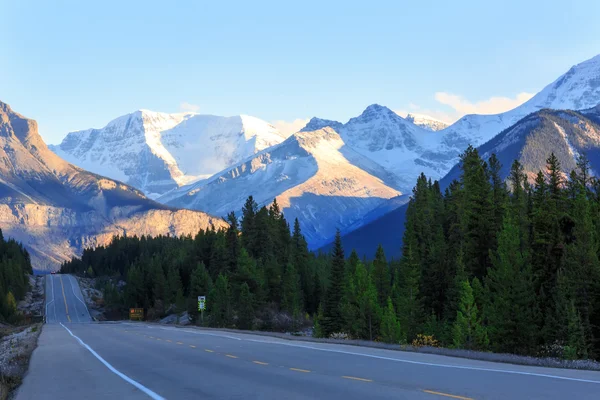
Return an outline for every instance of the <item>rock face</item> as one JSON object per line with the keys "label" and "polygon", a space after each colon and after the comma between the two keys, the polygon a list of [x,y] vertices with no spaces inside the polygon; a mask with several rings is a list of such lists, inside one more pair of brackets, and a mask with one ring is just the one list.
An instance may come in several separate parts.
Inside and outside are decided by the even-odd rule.
{"label": "rock face", "polygon": [[113,120],[101,129],[91,129],[69,133],[58,146],[51,146],[51,150],[68,161],[90,171],[125,182],[141,190],[150,197],[155,197],[169,190],[210,176],[268,147],[282,142],[286,138],[267,122],[245,115],[229,117],[183,113],[171,114],[141,110]]}
{"label": "rock face", "polygon": [[224,215],[231,210],[240,211],[248,195],[252,195],[260,205],[270,203],[276,198],[288,220],[299,219],[303,233],[311,247],[316,247],[328,241],[335,233],[336,228],[344,229],[360,221],[364,215],[386,200],[401,194],[397,188],[400,184],[396,176],[368,158],[349,147],[338,133],[329,127],[312,132],[300,132],[293,135],[280,145],[272,147],[209,179],[173,191],[157,199],[173,206],[204,210],[215,215]]}
{"label": "rock face", "polygon": [[123,183],[88,172],[65,161],[49,150],[38,133],[36,122],[26,118],[15,112],[6,104],[0,102],[0,227],[7,235],[22,241],[30,252],[35,270],[58,269],[60,263],[80,253],[84,248],[108,243],[115,234],[141,235],[174,234],[190,234],[213,226],[217,228],[226,226],[225,222],[201,212],[173,209],[155,202],[145,197],[142,192]]}

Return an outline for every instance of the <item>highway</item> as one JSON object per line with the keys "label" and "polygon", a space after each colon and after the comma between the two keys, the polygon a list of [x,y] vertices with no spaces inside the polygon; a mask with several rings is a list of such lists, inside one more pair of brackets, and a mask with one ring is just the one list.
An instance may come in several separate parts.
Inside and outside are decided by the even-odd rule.
{"label": "highway", "polygon": [[90,323],[76,281],[71,277],[58,275],[47,279],[50,291],[47,297],[48,319],[32,357],[29,371],[16,399],[103,399],[107,398],[140,399],[430,399],[598,399],[600,391],[600,372],[567,370],[494,363],[432,355],[341,345],[295,341],[255,335],[189,328],[180,328],[142,323]]}

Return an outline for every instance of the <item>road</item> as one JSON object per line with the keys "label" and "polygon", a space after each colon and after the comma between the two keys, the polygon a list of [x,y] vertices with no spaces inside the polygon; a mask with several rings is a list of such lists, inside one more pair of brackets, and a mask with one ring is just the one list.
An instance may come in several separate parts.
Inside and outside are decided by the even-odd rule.
{"label": "road", "polygon": [[[179,328],[142,323],[86,323],[82,318],[75,320],[73,310],[81,297],[76,281],[66,276],[49,277],[50,288],[54,287],[55,298],[49,297],[49,317],[32,357],[29,373],[17,395],[17,399],[102,399],[106,398],[143,399],[420,399],[428,400],[461,399],[598,399],[600,391],[600,372],[553,369],[502,364],[432,355],[340,345],[294,341],[255,335],[189,328]],[[72,298],[67,295],[67,279],[72,290]]]}
{"label": "road", "polygon": [[76,279],[72,275],[47,275],[46,280],[45,291],[46,295],[45,312],[47,323],[87,323],[91,322],[91,318]]}

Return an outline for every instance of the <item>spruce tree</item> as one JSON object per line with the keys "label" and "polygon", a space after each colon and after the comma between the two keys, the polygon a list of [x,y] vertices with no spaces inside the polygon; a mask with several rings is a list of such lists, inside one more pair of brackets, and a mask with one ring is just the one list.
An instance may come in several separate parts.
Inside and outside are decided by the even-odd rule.
{"label": "spruce tree", "polygon": [[390,295],[391,287],[391,279],[388,266],[383,247],[379,244],[373,263],[373,269],[372,271],[373,279],[378,295],[378,301],[381,308],[386,307],[387,299]]}
{"label": "spruce tree", "polygon": [[463,282],[457,314],[452,333],[454,346],[458,348],[485,350],[488,345],[488,340],[486,331],[478,315],[478,311],[471,285],[468,280]]}
{"label": "spruce tree", "polygon": [[220,274],[217,279],[209,297],[207,300],[207,306],[210,316],[212,326],[224,328],[231,326],[232,319],[231,298],[229,284],[226,276],[221,274]]}
{"label": "spruce tree", "polygon": [[401,336],[403,336],[401,326],[397,319],[396,313],[391,300],[388,296],[387,305],[383,313],[381,323],[381,339],[383,342],[396,344],[406,340]]}
{"label": "spruce tree", "polygon": [[341,232],[337,230],[334,242],[334,246],[331,257],[329,284],[325,294],[324,309],[322,327],[324,335],[328,337],[333,333],[340,332],[344,323],[340,307],[343,294],[343,287],[345,280],[344,276],[345,270],[345,259],[341,239]]}
{"label": "spruce tree", "polygon": [[252,295],[249,288],[248,284],[244,282],[241,286],[240,293],[239,301],[238,316],[237,325],[239,329],[247,330],[251,330],[253,327],[254,316],[254,311]]}

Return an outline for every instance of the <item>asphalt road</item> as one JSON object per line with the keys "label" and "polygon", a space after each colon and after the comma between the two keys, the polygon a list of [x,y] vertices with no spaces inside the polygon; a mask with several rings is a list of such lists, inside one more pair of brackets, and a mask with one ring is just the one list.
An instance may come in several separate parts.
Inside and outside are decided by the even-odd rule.
{"label": "asphalt road", "polygon": [[[102,399],[106,398],[231,399],[390,399],[596,399],[600,398],[600,373],[510,365],[424,354],[410,353],[341,345],[304,342],[211,330],[201,330],[140,323],[80,323],[66,318],[66,307],[60,308],[57,303],[56,312],[45,326],[31,361],[30,369],[16,399]],[[60,298],[72,310],[66,294]],[[74,285],[74,294],[80,295]]]}
{"label": "asphalt road", "polygon": [[77,281],[73,276],[58,274],[56,275],[47,275],[45,290],[46,295],[45,312],[47,323],[88,323],[92,321],[89,312],[85,303]]}

